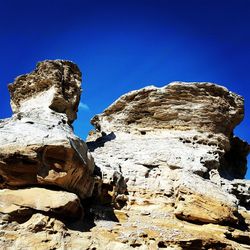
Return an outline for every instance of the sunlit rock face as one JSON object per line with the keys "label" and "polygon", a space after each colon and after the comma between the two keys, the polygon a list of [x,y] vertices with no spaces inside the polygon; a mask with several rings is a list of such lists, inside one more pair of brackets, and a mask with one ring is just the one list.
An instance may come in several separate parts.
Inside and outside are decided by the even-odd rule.
{"label": "sunlit rock face", "polygon": [[31,73],[19,76],[15,79],[14,83],[9,85],[9,89],[11,97],[11,106],[14,113],[32,111],[40,108],[42,109],[49,108],[57,112],[66,114],[68,123],[72,123],[76,119],[78,106],[81,92],[81,73],[77,65],[69,61],[55,60],[47,60],[37,64],[36,69]]}
{"label": "sunlit rock face", "polygon": [[75,194],[63,191],[57,191],[41,188],[34,187],[32,188],[28,188],[16,190],[10,190],[6,189],[0,190],[0,213],[3,219],[9,221],[25,222],[27,220],[35,213],[47,213],[53,216],[59,215],[63,217],[68,219],[81,217],[83,211],[80,203],[80,199]]}
{"label": "sunlit rock face", "polygon": [[223,87],[209,83],[188,83],[176,82],[161,88],[151,86],[125,94],[103,112],[93,118],[92,123],[97,130],[90,132],[87,145],[73,133],[72,123],[75,119],[81,91],[81,74],[77,66],[69,61],[56,60],[40,62],[34,71],[26,75],[18,77],[9,87],[11,94],[11,103],[14,113],[12,117],[0,121],[0,249],[103,249],[108,250],[119,249],[123,250],[132,249],[216,249],[229,250],[250,249],[250,182],[243,179],[246,171],[246,158],[249,152],[249,144],[233,135],[233,129],[243,119],[244,109],[242,98]]}
{"label": "sunlit rock face", "polygon": [[222,134],[226,136],[230,136],[235,126],[242,120],[244,115],[243,98],[229,91],[224,87],[210,83],[196,83],[174,82],[164,87],[160,88],[151,86],[138,90],[130,92],[122,96],[102,113],[92,119],[92,123],[98,129],[104,132],[109,133],[114,131],[119,132],[130,132],[143,131],[147,132],[159,130],[166,130],[171,129],[183,131],[195,130],[201,132],[209,132],[213,134]]}
{"label": "sunlit rock face", "polygon": [[[181,169],[209,178],[211,170],[220,172],[222,176],[230,178],[244,178],[246,171],[246,157],[249,151],[249,145],[233,135],[233,129],[243,118],[244,113],[243,98],[229,91],[224,87],[209,83],[189,83],[175,82],[161,88],[151,86],[123,95],[103,112],[92,119],[92,124],[96,127],[96,132],[89,135],[89,146],[96,156],[96,162],[100,161],[100,166],[111,165],[111,167],[119,171],[119,167],[122,169],[124,176],[129,178],[129,185],[144,187],[146,182],[153,183],[145,185],[160,189],[167,184],[162,182],[163,176],[172,170]],[[133,179],[130,174],[131,170],[137,178]],[[166,176],[165,180],[169,180],[169,176]],[[100,147],[103,142],[104,146]]]}
{"label": "sunlit rock face", "polygon": [[[237,228],[242,224],[242,211],[248,211],[250,181],[242,180],[246,172],[246,158],[250,149],[248,143],[234,136],[233,131],[236,125],[242,121],[244,114],[244,102],[242,97],[221,86],[210,83],[195,83],[175,82],[161,88],[151,86],[125,94],[112,104],[102,113],[94,117],[91,121],[97,130],[90,132],[87,144],[95,160],[95,164],[99,168],[104,183],[116,185],[117,194],[113,197],[118,206],[126,193],[130,209],[138,211],[139,204],[144,204],[140,209],[146,209],[146,203],[163,213],[167,211],[178,219],[193,223],[204,224],[233,225]],[[116,182],[118,175],[120,182]],[[171,209],[166,209],[170,205]]]}
{"label": "sunlit rock face", "polygon": [[69,191],[77,193],[82,198],[91,197],[94,183],[92,175],[94,168],[93,160],[84,142],[75,135],[70,125],[76,117],[76,113],[80,97],[81,89],[81,74],[78,68],[73,62],[57,60],[55,61],[46,61],[39,63],[34,71],[28,74],[18,77],[13,84],[9,85],[11,96],[11,104],[14,113],[12,117],[4,120],[0,120],[0,188],[16,188],[31,185],[48,185],[57,186]]}

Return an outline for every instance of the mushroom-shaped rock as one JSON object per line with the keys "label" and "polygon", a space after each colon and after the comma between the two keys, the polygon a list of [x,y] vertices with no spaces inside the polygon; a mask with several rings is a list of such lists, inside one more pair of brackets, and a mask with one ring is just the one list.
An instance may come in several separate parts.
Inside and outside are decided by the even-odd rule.
{"label": "mushroom-shaped rock", "polygon": [[16,188],[21,186],[40,185],[47,185],[58,186],[64,189],[78,194],[82,199],[91,196],[94,183],[93,173],[94,167],[94,161],[84,142],[74,134],[70,124],[75,118],[81,91],[80,83],[81,79],[81,74],[77,66],[71,62],[59,60],[54,61],[45,61],[38,64],[36,69],[31,73],[17,78],[13,84],[9,86],[11,94],[11,102],[14,113],[12,117],[4,120],[0,120],[0,188]]}
{"label": "mushroom-shaped rock", "polygon": [[[175,82],[160,88],[151,86],[125,94],[112,104],[102,113],[95,116],[91,121],[97,130],[90,132],[88,139],[88,146],[94,157],[96,165],[100,168],[104,182],[115,186],[119,196],[126,185],[128,193],[140,195],[144,193],[153,196],[173,198],[176,208],[176,213],[179,217],[188,218],[194,221],[220,223],[224,221],[238,221],[234,216],[238,203],[246,207],[247,194],[240,192],[236,192],[235,187],[230,184],[232,179],[243,178],[246,172],[246,158],[250,149],[249,145],[233,135],[233,129],[242,121],[244,114],[244,102],[242,97],[229,91],[224,87],[211,83],[195,83]],[[237,196],[237,201],[226,203],[228,195],[226,189]],[[183,185],[186,178],[195,184],[191,194],[190,187]],[[214,211],[213,215],[209,215],[216,206],[223,206],[223,213]],[[208,190],[205,195],[199,192],[203,184]],[[221,192],[220,199],[213,194],[217,189]],[[118,178],[125,181],[116,181],[117,172],[124,178]],[[239,189],[245,185],[240,182],[235,182]],[[180,178],[184,172],[186,177]],[[223,183],[227,183],[226,187],[222,187]],[[189,215],[185,209],[191,210]]]}
{"label": "mushroom-shaped rock", "polygon": [[71,123],[75,120],[81,93],[81,73],[77,65],[69,61],[57,60],[46,60],[38,63],[35,70],[28,74],[22,75],[16,78],[13,84],[8,85],[11,97],[11,106],[14,113],[31,111],[38,108],[42,108],[43,109],[48,107],[57,112],[67,114],[68,122]]}

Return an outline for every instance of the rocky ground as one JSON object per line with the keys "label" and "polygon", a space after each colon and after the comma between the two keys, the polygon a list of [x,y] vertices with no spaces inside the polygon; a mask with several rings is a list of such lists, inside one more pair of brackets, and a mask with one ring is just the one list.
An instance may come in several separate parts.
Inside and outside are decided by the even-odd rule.
{"label": "rocky ground", "polygon": [[211,83],[191,83],[175,82],[161,88],[151,86],[125,94],[103,112],[91,119],[96,131],[90,131],[86,144],[73,133],[72,123],[76,118],[81,91],[81,74],[77,66],[71,62],[57,60],[40,62],[33,72],[19,77],[9,86],[13,116],[0,122],[0,249],[7,249],[236,249],[250,249],[250,181],[244,179],[247,166],[246,158],[250,149],[249,144],[234,136],[233,131],[244,117],[244,105],[243,98],[229,91],[225,88]]}

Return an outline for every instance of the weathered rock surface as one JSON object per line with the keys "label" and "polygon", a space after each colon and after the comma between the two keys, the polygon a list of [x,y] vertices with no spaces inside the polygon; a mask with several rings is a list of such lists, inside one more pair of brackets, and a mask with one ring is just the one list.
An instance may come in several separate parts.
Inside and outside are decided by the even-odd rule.
{"label": "weathered rock surface", "polygon": [[[231,178],[243,178],[246,171],[246,157],[249,151],[249,145],[232,135],[233,129],[243,118],[243,99],[224,88],[210,83],[197,83],[189,84],[177,82],[159,89],[155,87],[150,87],[140,90],[131,92],[121,97],[101,114],[94,117],[92,121],[98,132],[91,133],[88,139],[88,145],[95,158],[96,165],[101,168],[104,179],[111,183],[114,171],[121,172],[125,178],[128,178],[128,185],[130,190],[139,188],[154,191],[164,191],[167,195],[173,192],[173,181],[177,179],[178,173],[186,170],[191,174],[195,174],[215,180],[224,175]],[[234,155],[234,161],[228,161],[229,155]],[[160,122],[156,117],[165,112]],[[186,115],[190,118],[184,122]],[[239,147],[234,147],[236,142]],[[176,170],[174,176],[172,170]],[[142,117],[135,117],[136,114]]]}
{"label": "weathered rock surface", "polygon": [[201,223],[230,224],[237,223],[239,219],[237,217],[237,209],[238,201],[236,197],[231,194],[223,192],[220,187],[198,176],[191,175],[190,179],[188,173],[183,173],[181,177],[178,181],[174,183],[176,192],[174,197],[176,197],[174,214],[179,218],[190,221]]}
{"label": "weathered rock surface", "polygon": [[[236,178],[244,178],[246,171],[246,159],[250,148],[248,144],[233,135],[233,129],[243,118],[244,112],[243,99],[225,88],[211,83],[189,83],[175,82],[161,88],[157,88],[152,86],[125,94],[110,106],[101,114],[94,117],[92,123],[97,130],[91,132],[88,138],[88,146],[100,171],[104,183],[103,187],[104,191],[108,185],[116,186],[110,194],[115,205],[119,207],[127,200],[131,210],[139,200],[153,208],[144,214],[148,216],[156,206],[159,213],[167,210],[173,216],[180,220],[198,224],[213,224],[218,226],[224,235],[229,235],[221,225],[237,228],[247,232],[243,241],[233,239],[237,242],[236,247],[220,238],[221,246],[217,245],[218,249],[237,249],[244,246],[237,243],[249,243],[249,187],[249,182]],[[201,245],[199,249],[208,249],[208,246]],[[180,244],[180,249],[190,249]],[[215,245],[211,244],[211,249],[217,249]],[[164,243],[166,247],[172,244]],[[165,208],[171,206],[173,210]]]}
{"label": "weathered rock surface", "polygon": [[76,113],[81,91],[80,84],[81,74],[76,65],[70,62],[56,60],[58,61],[45,61],[38,64],[36,70],[29,74],[18,77],[12,85],[9,85],[11,96],[12,106],[14,114],[11,118],[0,121],[0,188],[15,188],[30,185],[51,185],[58,186],[66,190],[77,193],[82,199],[92,195],[94,180],[92,175],[94,168],[94,163],[85,143],[78,138],[73,132],[72,128],[69,124],[75,119]]}
{"label": "weathered rock surface", "polygon": [[85,143],[75,135],[71,124],[75,119],[81,92],[81,73],[76,65],[68,61],[57,60],[53,61],[46,61],[39,63],[34,71],[26,75],[18,77],[13,84],[9,85],[11,97],[11,105],[14,113],[12,117],[0,121],[0,236],[0,249],[45,249],[60,248],[61,243],[60,239],[66,235],[68,230],[62,221],[69,223],[75,220],[81,220],[84,214],[81,199],[91,197],[95,181],[93,173],[94,169],[94,161]]}
{"label": "weathered rock surface", "polygon": [[[17,78],[10,89],[14,114],[11,118],[0,121],[0,190],[0,249],[7,249],[161,249],[222,249],[239,250],[250,249],[250,182],[242,179],[246,171],[246,158],[249,152],[249,144],[233,135],[233,129],[243,118],[244,112],[243,99],[225,88],[211,83],[186,83],[176,82],[162,88],[150,87],[128,93],[120,98],[101,114],[94,117],[92,121],[96,128],[88,138],[88,146],[73,134],[71,124],[75,118],[80,95],[80,73],[76,65],[70,62],[57,60],[41,62],[33,73]],[[96,163],[88,152],[88,147],[94,157]],[[80,219],[84,206],[84,220]]]}
{"label": "weathered rock surface", "polygon": [[95,116],[92,120],[92,124],[99,130],[108,133],[116,131],[127,132],[160,130],[164,129],[185,130],[196,130],[204,132],[210,132],[214,134],[221,133],[230,137],[234,127],[242,120],[244,114],[243,99],[239,96],[229,91],[225,88],[221,86],[209,83],[192,83],[174,82],[164,87],[160,88],[151,86],[125,94],[105,110],[102,114]]}
{"label": "weathered rock surface", "polygon": [[[99,219],[95,221],[95,225],[90,231],[86,228],[82,227],[68,228],[61,222],[53,218],[39,214],[35,214],[26,222],[22,224],[18,224],[14,222],[8,225],[8,230],[0,225],[1,235],[0,245],[1,249],[20,249],[22,250],[31,248],[44,249],[79,249],[83,250],[90,249],[105,249],[109,250],[118,249],[178,249],[211,249],[215,250],[220,249],[240,250],[249,249],[248,245],[243,243],[249,241],[249,234],[245,232],[225,226],[220,226],[212,224],[198,225],[190,223],[186,223],[173,217],[171,209],[165,206],[146,203],[144,204],[134,204],[130,210],[126,211],[114,211],[119,222],[110,221]],[[236,242],[241,240],[241,244]]]}
{"label": "weathered rock surface", "polygon": [[77,65],[69,61],[55,60],[49,60],[38,63],[34,71],[28,74],[17,77],[14,83],[9,85],[9,89],[11,97],[11,106],[14,113],[25,112],[30,111],[36,108],[42,108],[47,107],[60,113],[65,113],[68,119],[68,123],[72,123],[76,119],[81,90],[81,73]]}
{"label": "weathered rock surface", "polygon": [[42,188],[26,188],[28,189],[10,190],[6,189],[0,190],[0,215],[4,221],[14,221],[21,222],[25,221],[33,214],[39,212],[43,212],[51,215],[58,216],[65,217],[69,219],[74,218],[80,218],[83,212],[79,198],[75,194],[62,191],[55,191]]}

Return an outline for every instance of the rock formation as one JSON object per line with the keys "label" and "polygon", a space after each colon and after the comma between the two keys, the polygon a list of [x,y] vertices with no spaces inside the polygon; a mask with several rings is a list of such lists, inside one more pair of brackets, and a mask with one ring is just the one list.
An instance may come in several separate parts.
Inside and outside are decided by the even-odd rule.
{"label": "rock formation", "polygon": [[12,190],[4,189],[0,191],[1,197],[1,203],[0,212],[4,217],[10,221],[16,221],[20,222],[25,221],[34,214],[34,211],[40,212],[44,212],[53,215],[58,215],[62,217],[73,218],[80,218],[83,211],[81,206],[80,199],[75,194],[62,191],[55,191],[43,188],[34,188],[29,188],[16,190]]}
{"label": "rock formation", "polygon": [[[159,226],[154,219],[165,220],[162,216],[167,213],[171,218],[165,219],[174,223],[185,221],[198,224],[194,230],[202,231],[207,224],[216,231],[220,228],[224,234],[223,238],[228,238],[226,225],[235,228],[231,230],[241,229],[244,236],[240,236],[249,245],[250,235],[243,226],[249,222],[249,207],[250,181],[242,180],[246,172],[246,158],[250,148],[248,144],[233,135],[233,128],[242,121],[244,114],[244,106],[242,98],[223,87],[209,83],[191,83],[175,82],[161,88],[151,86],[125,94],[110,106],[101,114],[94,117],[91,122],[97,130],[90,133],[88,145],[95,160],[96,165],[102,174],[102,179],[105,184],[104,188],[115,183],[117,192],[113,197],[115,207],[120,207],[127,199],[127,205],[129,221],[131,216],[146,208],[147,221],[136,226],[141,229],[156,226],[152,231],[157,235],[157,230],[171,230],[172,226]],[[215,240],[219,249],[238,249],[242,246],[218,238],[213,234],[208,235],[206,240],[200,238],[201,246],[193,249],[216,249]],[[182,230],[178,229],[178,234],[185,235],[188,231],[190,236],[183,236],[182,241],[189,239],[192,246],[192,237],[196,237],[193,231],[189,231],[187,224],[183,224]],[[171,245],[168,234],[164,232],[160,241],[166,247]],[[118,184],[113,178],[119,174],[121,180]],[[180,246],[184,244],[183,249],[188,249],[188,244],[178,242]],[[171,237],[172,241],[179,241],[180,237]],[[210,238],[214,238],[210,246]],[[144,245],[146,237],[144,237],[144,243],[137,243]],[[218,245],[226,243],[225,247]],[[139,216],[139,221],[144,221]]]}
{"label": "rock formation", "polygon": [[75,119],[81,92],[81,74],[77,66],[71,62],[57,60],[40,62],[32,73],[17,78],[14,83],[9,86],[13,116],[0,122],[0,249],[176,249],[250,249],[250,181],[244,180],[247,166],[246,158],[250,150],[249,144],[234,136],[233,131],[243,118],[244,114],[243,98],[229,91],[225,88],[211,83],[191,83],[175,82],[161,88],[151,86],[125,94],[103,112],[91,119],[96,131],[91,131],[86,144],[73,134],[72,123]]}
{"label": "rock formation", "polygon": [[0,124],[0,188],[14,188],[32,185],[40,186],[47,185],[59,186],[64,189],[77,193],[82,199],[91,196],[94,183],[92,175],[94,168],[94,163],[92,158],[87,149],[86,144],[74,135],[72,128],[70,125],[75,118],[81,91],[81,74],[76,65],[70,62],[56,60],[58,61],[45,61],[38,64],[36,69],[32,73],[18,77],[13,84],[9,85],[11,96],[11,105],[14,113],[12,117],[1,121]]}

